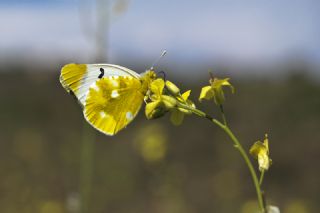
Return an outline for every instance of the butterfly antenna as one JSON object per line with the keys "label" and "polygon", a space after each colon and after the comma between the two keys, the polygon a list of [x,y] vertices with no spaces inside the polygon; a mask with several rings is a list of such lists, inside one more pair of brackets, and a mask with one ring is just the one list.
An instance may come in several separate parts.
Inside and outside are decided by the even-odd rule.
{"label": "butterfly antenna", "polygon": [[154,70],[154,68],[160,60],[160,59],[166,55],[167,51],[165,49],[161,54],[154,62],[150,68],[150,70]]}
{"label": "butterfly antenna", "polygon": [[163,80],[166,81],[166,73],[164,71],[160,71],[156,73],[159,74],[163,75]]}

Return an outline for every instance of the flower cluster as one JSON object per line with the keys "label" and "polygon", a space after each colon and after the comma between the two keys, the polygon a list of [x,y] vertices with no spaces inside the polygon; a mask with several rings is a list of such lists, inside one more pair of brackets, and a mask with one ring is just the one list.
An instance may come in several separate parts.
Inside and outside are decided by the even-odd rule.
{"label": "flower cluster", "polygon": [[[170,81],[166,80],[166,81],[161,78],[158,78],[150,83],[149,90],[145,100],[146,102],[145,114],[148,119],[153,119],[161,117],[165,114],[170,111],[171,112],[170,121],[175,125],[180,125],[182,122],[186,114],[191,114],[196,108],[195,104],[189,99],[191,89],[181,94],[179,88],[175,84]],[[212,77],[209,82],[211,84],[202,88],[199,98],[199,102],[204,99],[208,100],[213,99],[217,105],[221,105],[225,100],[224,92],[223,87],[227,86],[231,88],[232,93],[234,93],[234,87],[229,83],[229,78],[221,79],[216,78],[212,79]]]}
{"label": "flower cluster", "polygon": [[165,81],[159,78],[150,83],[150,88],[148,96],[147,94],[146,103],[145,114],[148,119],[152,119],[157,118],[162,116],[166,113],[170,111],[171,115],[170,119],[173,124],[178,125],[182,123],[185,114],[190,114],[192,113],[190,109],[195,108],[194,102],[188,100],[191,90],[186,91],[182,94],[180,93],[180,89],[173,83],[169,81]]}

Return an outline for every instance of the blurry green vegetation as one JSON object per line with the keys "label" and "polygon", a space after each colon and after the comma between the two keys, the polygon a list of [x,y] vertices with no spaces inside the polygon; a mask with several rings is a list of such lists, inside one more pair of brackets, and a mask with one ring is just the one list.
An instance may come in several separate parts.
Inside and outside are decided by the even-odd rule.
{"label": "blurry green vegetation", "polygon": [[[147,121],[141,111],[138,118],[124,130],[114,137],[107,137],[97,132],[95,139],[91,197],[88,203],[90,212],[140,213],[145,212],[162,213],[253,212],[257,207],[254,189],[248,172],[238,153],[231,148],[227,138],[221,130],[202,119],[192,116],[186,117],[183,125],[176,127],[170,124],[168,116],[152,121]],[[80,212],[80,195],[81,154],[81,147],[83,124],[82,112],[75,100],[65,92],[58,81],[59,67],[55,67],[53,73],[50,69],[39,72],[25,72],[23,68],[9,69],[11,72],[0,72],[0,208],[0,213],[31,212],[49,213]],[[254,79],[243,80],[230,78],[236,89],[236,94],[228,97],[225,106],[230,124],[247,150],[256,139],[268,132],[270,141],[271,157],[274,163],[266,176],[265,183],[266,195],[271,204],[279,206],[284,213],[302,213],[319,212],[320,173],[318,169],[320,142],[320,88],[319,83],[310,80],[302,74],[294,74],[282,80]],[[202,85],[208,81],[188,83],[181,80],[169,79],[178,82],[181,90],[192,89],[192,99],[196,101]],[[203,103],[204,110],[214,115],[219,115],[212,103]]]}

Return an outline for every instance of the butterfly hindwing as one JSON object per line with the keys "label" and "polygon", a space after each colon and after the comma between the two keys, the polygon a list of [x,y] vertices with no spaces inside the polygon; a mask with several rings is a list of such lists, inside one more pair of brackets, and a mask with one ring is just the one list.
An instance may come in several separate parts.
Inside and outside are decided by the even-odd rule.
{"label": "butterfly hindwing", "polygon": [[98,80],[93,84],[91,86],[85,100],[83,112],[86,119],[93,127],[106,134],[113,135],[128,125],[137,114],[142,104],[144,96],[141,90],[141,83],[139,79],[131,76],[112,76],[110,77],[104,77]]}
{"label": "butterfly hindwing", "polygon": [[90,87],[98,80],[104,77],[119,76],[130,76],[138,79],[141,76],[133,71],[127,68],[118,65],[108,64],[67,64],[62,68],[60,77],[60,81],[64,88],[70,93],[74,94],[78,100],[81,105],[84,106],[87,94]]}

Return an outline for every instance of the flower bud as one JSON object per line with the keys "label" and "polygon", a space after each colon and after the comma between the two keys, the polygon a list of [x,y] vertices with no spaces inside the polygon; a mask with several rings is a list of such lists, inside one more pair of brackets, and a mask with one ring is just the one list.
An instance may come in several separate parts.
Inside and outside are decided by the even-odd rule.
{"label": "flower bud", "polygon": [[167,80],[165,83],[167,89],[174,95],[178,95],[180,93],[180,89],[173,83],[172,82]]}

